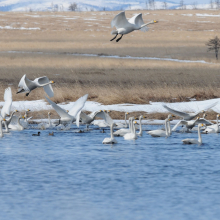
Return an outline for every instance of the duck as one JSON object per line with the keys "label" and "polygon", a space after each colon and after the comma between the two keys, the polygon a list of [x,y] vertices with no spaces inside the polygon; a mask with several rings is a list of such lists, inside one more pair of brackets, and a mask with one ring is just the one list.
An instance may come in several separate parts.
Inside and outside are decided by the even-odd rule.
{"label": "duck", "polygon": [[32,136],[40,136],[40,132],[36,133],[38,134],[32,134]]}
{"label": "duck", "polygon": [[49,136],[54,136],[54,132],[52,131],[53,132],[49,133]]}

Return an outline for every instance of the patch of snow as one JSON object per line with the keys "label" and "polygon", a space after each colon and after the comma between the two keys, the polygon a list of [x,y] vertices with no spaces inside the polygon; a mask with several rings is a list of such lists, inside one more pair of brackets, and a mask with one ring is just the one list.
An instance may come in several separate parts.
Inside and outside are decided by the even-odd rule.
{"label": "patch of snow", "polygon": [[15,28],[10,26],[6,26],[4,27],[0,26],[0,29],[4,29],[13,30],[40,30],[40,28],[36,27],[38,28],[24,28],[26,27]]}
{"label": "patch of snow", "polygon": [[[153,113],[157,112],[162,113],[168,113],[168,111],[162,106],[165,104],[169,106],[169,107],[180,111],[189,112],[195,112],[204,110],[208,106],[213,105],[211,104],[218,103],[212,109],[217,112],[219,112],[220,110],[220,98],[216,99],[213,99],[202,101],[178,102],[174,103],[156,102],[150,102],[150,104],[134,104],[126,103],[122,104],[104,105],[100,103],[92,101],[87,101],[84,106],[83,110],[88,111],[109,110],[113,111],[128,112],[133,112],[142,111],[148,113]],[[12,104],[12,111],[16,109],[19,111],[23,111],[27,109],[29,109],[32,111],[51,110],[52,108],[46,101],[42,100],[37,100],[33,101],[14,101]],[[70,110],[71,108],[74,104],[74,102],[71,102],[67,104],[63,103],[57,105],[66,110]],[[4,102],[0,102],[0,106],[3,106]]]}
{"label": "patch of snow", "polygon": [[206,14],[196,14],[196,16],[201,17],[220,17],[220,15]]}

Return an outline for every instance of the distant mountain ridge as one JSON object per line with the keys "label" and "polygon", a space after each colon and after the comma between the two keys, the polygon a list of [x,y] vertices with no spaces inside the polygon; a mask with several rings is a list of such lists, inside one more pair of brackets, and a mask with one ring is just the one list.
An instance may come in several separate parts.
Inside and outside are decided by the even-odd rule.
{"label": "distant mountain ridge", "polygon": [[[150,5],[147,0],[118,0],[71,0],[73,1],[67,0],[11,0],[0,0],[0,11],[68,11],[69,6],[71,1],[77,3],[77,11],[100,11],[107,10],[105,11],[121,10],[144,9],[178,9],[180,6],[178,1],[166,1],[166,4],[164,3],[165,1],[155,1],[155,3]],[[189,5],[184,5],[184,8],[189,9],[197,8],[200,9],[205,9],[210,8],[210,4],[199,4],[191,5],[187,4]]]}

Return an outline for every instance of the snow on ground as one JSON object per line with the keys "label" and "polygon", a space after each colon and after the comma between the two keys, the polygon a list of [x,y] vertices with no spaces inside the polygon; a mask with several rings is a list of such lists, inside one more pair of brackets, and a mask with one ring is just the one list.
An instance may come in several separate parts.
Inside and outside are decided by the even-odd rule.
{"label": "snow on ground", "polygon": [[196,16],[201,17],[220,17],[220,15],[206,14],[198,14],[197,12]]}
{"label": "snow on ground", "polygon": [[[161,113],[165,113],[168,111],[162,106],[165,104],[174,109],[187,112],[196,112],[205,109],[214,103],[217,103],[215,107],[211,108],[216,112],[220,112],[220,98],[216,99],[201,101],[179,102],[175,103],[153,102],[149,104],[122,104],[104,105],[100,103],[92,101],[87,101],[84,106],[83,110],[92,112],[95,111],[104,110],[108,110],[124,112],[133,112],[142,111],[148,113],[153,113],[157,112]],[[25,110],[30,109],[31,111],[50,110],[53,108],[45,101],[43,100],[36,100],[34,101],[14,101],[12,104],[12,110],[24,111]],[[63,103],[59,104],[60,107],[66,110],[70,110],[74,103],[75,102],[71,102],[67,104]],[[0,102],[0,107],[3,106],[4,102]]]}
{"label": "snow on ground", "polygon": [[9,26],[3,26],[5,27],[0,26],[0,29],[4,29],[13,30],[40,30],[40,28],[39,27],[33,28],[29,28],[21,27],[17,28]]}

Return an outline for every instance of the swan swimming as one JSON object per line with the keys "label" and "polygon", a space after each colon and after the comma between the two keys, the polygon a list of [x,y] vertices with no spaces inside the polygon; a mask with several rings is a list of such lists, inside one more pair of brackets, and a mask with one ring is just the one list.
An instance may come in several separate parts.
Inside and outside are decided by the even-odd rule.
{"label": "swan swimming", "polygon": [[200,128],[203,127],[203,124],[199,124],[198,127],[198,140],[194,139],[187,138],[187,139],[182,140],[183,144],[202,144],[202,140]]}
{"label": "swan swimming", "polygon": [[113,128],[115,125],[113,122],[110,126],[110,131],[111,137],[109,138],[105,138],[102,143],[105,144],[116,144],[117,142],[114,137],[113,134]]}
{"label": "swan swimming", "polygon": [[121,37],[116,40],[116,42],[119,42],[122,38],[124,34],[127,34],[135,30],[147,31],[148,30],[147,25],[159,22],[154,20],[148,23],[144,23],[142,16],[142,13],[138,14],[134,16],[128,20],[127,19],[125,15],[125,11],[119,13],[119,14],[115,16],[111,22],[111,28],[116,27],[116,30],[112,31],[111,35],[116,35],[113,39],[109,40],[112,41],[119,35],[117,34],[121,34]]}
{"label": "swan swimming", "polygon": [[45,92],[46,92],[49,97],[53,97],[54,95],[54,93],[51,84],[55,83],[54,82],[49,80],[48,77],[45,76],[37,78],[33,81],[29,80],[26,76],[26,73],[21,79],[18,85],[19,88],[17,94],[20,93],[26,93],[26,96],[28,96],[31,91],[39,87],[43,87]]}
{"label": "swan swimming", "polygon": [[218,114],[217,113],[216,120],[216,124],[211,125],[206,127],[204,131],[201,133],[207,133],[205,134],[210,133],[219,133],[220,132],[218,120],[220,115]]}
{"label": "swan swimming", "polygon": [[131,124],[132,128],[131,126],[131,132],[130,133],[126,133],[124,136],[124,139],[127,140],[134,140],[138,138],[136,132],[135,124],[138,122],[131,120]]}

